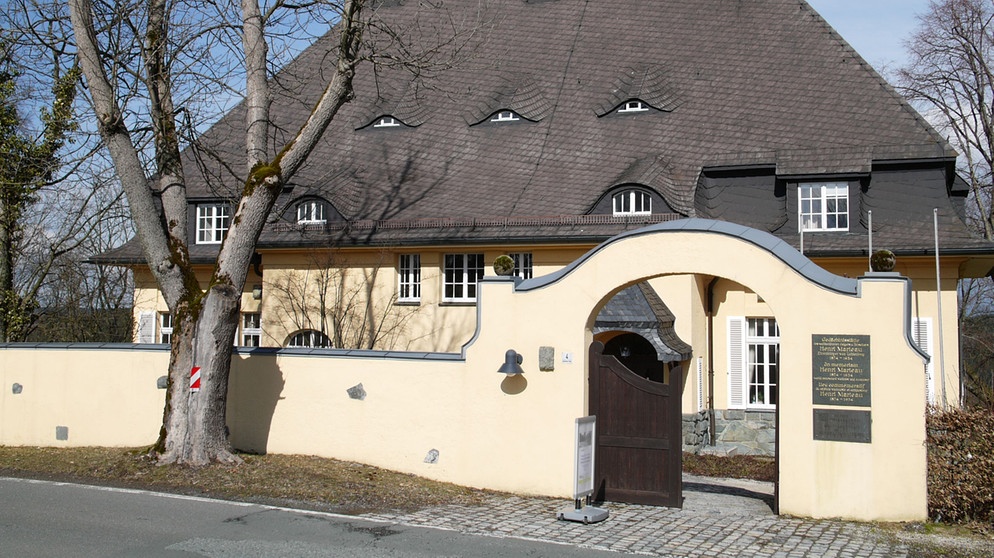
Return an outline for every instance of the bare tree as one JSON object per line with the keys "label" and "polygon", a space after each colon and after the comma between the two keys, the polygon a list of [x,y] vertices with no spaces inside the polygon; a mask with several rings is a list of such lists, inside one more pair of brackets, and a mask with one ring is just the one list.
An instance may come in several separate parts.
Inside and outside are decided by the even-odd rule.
{"label": "bare tree", "polygon": [[[76,46],[100,134],[111,157],[126,195],[146,261],[174,318],[167,396],[161,433],[155,448],[160,463],[240,462],[227,443],[225,423],[226,398],[232,343],[238,322],[240,298],[257,240],[282,188],[295,176],[343,104],[353,97],[352,81],[358,64],[377,54],[362,41],[375,30],[388,41],[401,35],[385,32],[364,0],[291,3],[275,0],[261,6],[257,0],[244,0],[238,5],[221,0],[215,2],[71,0],[69,5]],[[181,162],[182,147],[203,126],[190,115],[204,105],[204,90],[233,92],[243,87],[245,159],[240,166],[227,161],[227,169],[241,177],[240,193],[206,290],[201,289],[190,260],[186,225],[188,169]],[[308,117],[296,131],[275,130],[271,109],[273,68],[279,67],[270,40],[289,41],[306,33],[306,25],[319,21],[334,21],[335,42],[327,57],[335,62]],[[423,58],[393,44],[391,52],[380,59],[388,63],[411,64],[416,73],[424,69]],[[189,388],[189,377],[193,368],[201,370],[201,390],[193,394]],[[455,31],[431,47],[437,51],[452,43],[460,33]]]}
{"label": "bare tree", "polygon": [[[324,335],[335,348],[376,349],[397,349],[396,345],[406,333],[406,325],[420,310],[420,306],[395,306],[396,294],[386,298],[378,297],[376,291],[377,278],[388,256],[383,252],[373,264],[352,265],[335,251],[312,253],[305,269],[289,270],[277,275],[277,279],[265,284],[277,320],[292,329],[288,333],[303,330],[317,331]],[[284,338],[271,338],[278,344],[283,344]]]}
{"label": "bare tree", "polygon": [[[57,342],[130,342],[132,338],[132,318],[133,288],[130,269],[125,267],[101,266],[86,263],[87,257],[107,251],[133,236],[133,227],[118,184],[111,176],[90,175],[87,171],[87,182],[81,183],[75,180],[58,188],[44,191],[33,219],[25,223],[28,241],[22,249],[22,274],[26,291],[29,286],[39,306],[37,316],[26,333],[30,340]],[[52,208],[74,208],[71,212],[53,211]]]}
{"label": "bare tree", "polygon": [[[79,124],[78,88],[80,77],[64,5],[46,0],[10,0],[0,14],[0,28],[3,125],[0,160],[0,282],[4,294],[0,303],[0,339],[19,342],[29,337],[38,340],[109,340],[113,335],[89,317],[103,316],[111,302],[118,316],[130,315],[126,298],[129,291],[128,273],[123,270],[104,270],[80,265],[89,256],[112,245],[98,246],[109,237],[118,244],[129,236],[127,214],[123,210],[123,196],[111,173],[105,172],[110,163],[97,155],[98,139],[93,131]],[[74,314],[79,320],[50,320],[55,327],[39,327],[39,320],[56,312]],[[63,335],[66,329],[79,325],[79,334]],[[85,290],[99,287],[100,292]]]}
{"label": "bare tree", "polygon": [[994,33],[994,0],[932,0],[926,14],[919,16],[919,27],[907,42],[910,63],[898,71],[899,85],[906,97],[921,108],[940,130],[950,135],[950,140],[961,152],[959,171],[970,182],[972,206],[968,214],[987,240],[994,239],[994,208],[992,194],[992,165],[994,161]]}
{"label": "bare tree", "polygon": [[36,288],[40,282],[34,280],[26,292],[15,288],[15,269],[23,238],[24,222],[28,208],[35,203],[42,188],[60,180],[55,175],[62,163],[60,155],[67,138],[75,129],[74,116],[72,108],[79,72],[76,68],[66,71],[56,59],[52,65],[51,105],[42,107],[36,120],[38,130],[32,127],[19,109],[24,97],[19,98],[18,83],[22,71],[14,57],[14,46],[6,37],[0,37],[0,341],[23,340],[30,325],[36,305]]}
{"label": "bare tree", "polygon": [[[899,86],[905,96],[919,107],[960,152],[957,171],[969,183],[970,193],[966,218],[986,240],[994,240],[994,93],[994,0],[932,0],[927,12],[919,17],[919,26],[906,43],[911,62],[898,71]],[[990,314],[994,308],[994,285],[989,278],[963,280],[959,287],[959,318],[963,354],[961,371],[966,399],[973,402],[990,402],[992,361],[989,357],[994,339],[986,329],[991,326]]]}

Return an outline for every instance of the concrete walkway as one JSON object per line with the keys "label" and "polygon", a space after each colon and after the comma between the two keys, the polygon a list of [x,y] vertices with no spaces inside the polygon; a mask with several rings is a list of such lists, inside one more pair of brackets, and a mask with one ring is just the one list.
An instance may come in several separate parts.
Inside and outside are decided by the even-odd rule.
{"label": "concrete walkway", "polygon": [[907,547],[881,537],[868,526],[840,521],[784,518],[772,514],[773,484],[753,481],[720,480],[684,475],[684,509],[612,503],[604,505],[611,515],[605,522],[590,525],[556,520],[556,513],[571,506],[568,500],[516,497],[492,497],[485,506],[444,506],[407,514],[368,514],[361,517],[407,525],[447,529],[463,533],[537,540],[637,555],[688,557],[736,556],[747,557],[891,557],[908,555]]}

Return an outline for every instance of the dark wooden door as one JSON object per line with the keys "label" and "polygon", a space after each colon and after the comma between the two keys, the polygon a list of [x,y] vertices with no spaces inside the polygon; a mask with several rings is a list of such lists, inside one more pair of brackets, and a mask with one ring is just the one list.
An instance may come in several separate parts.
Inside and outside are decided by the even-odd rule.
{"label": "dark wooden door", "polygon": [[590,414],[596,415],[595,480],[595,498],[599,500],[682,507],[682,448],[680,387],[682,380],[678,374],[670,374],[668,383],[651,381],[630,371],[613,356],[603,354],[604,345],[597,341],[590,347]]}

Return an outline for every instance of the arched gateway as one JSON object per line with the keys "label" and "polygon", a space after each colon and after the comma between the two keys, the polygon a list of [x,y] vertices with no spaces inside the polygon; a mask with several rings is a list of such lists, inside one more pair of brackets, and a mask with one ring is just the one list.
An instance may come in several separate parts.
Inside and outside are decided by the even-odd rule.
{"label": "arched gateway", "polygon": [[[556,441],[548,451],[565,467],[571,457],[569,419],[587,415],[591,399],[590,370],[595,316],[614,294],[639,282],[662,277],[685,276],[696,278],[690,285],[702,285],[718,277],[746,287],[772,309],[779,327],[779,497],[779,512],[799,516],[877,519],[921,519],[926,515],[924,424],[925,407],[924,356],[910,340],[909,281],[893,273],[870,273],[857,279],[838,277],[820,268],[790,246],[766,233],[725,222],[690,219],[643,228],[611,239],[557,273],[526,281],[486,278],[482,284],[477,335],[463,350],[470,365],[479,354],[495,355],[511,348],[524,355],[542,355],[518,388],[504,390],[507,397],[531,396],[546,401],[538,443],[549,445],[553,431],[567,443]],[[703,292],[687,292],[689,315],[702,319],[707,317]],[[693,383],[684,378],[670,378],[656,390],[688,390]],[[655,443],[633,429],[630,435],[645,446]],[[656,410],[630,419],[633,424],[651,419]],[[594,386],[594,397],[604,400],[603,386]],[[526,447],[529,433],[517,432]],[[648,383],[643,376],[627,384]]]}

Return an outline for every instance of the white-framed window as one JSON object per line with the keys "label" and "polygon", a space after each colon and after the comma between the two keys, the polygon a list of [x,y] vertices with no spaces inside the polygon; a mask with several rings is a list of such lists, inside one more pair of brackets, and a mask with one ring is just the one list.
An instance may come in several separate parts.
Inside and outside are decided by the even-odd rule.
{"label": "white-framed window", "polygon": [[780,333],[775,318],[749,318],[747,322],[748,326],[746,341],[747,345],[748,397],[747,403],[749,407],[767,408],[776,408],[779,370]]}
{"label": "white-framed window", "polygon": [[629,100],[624,103],[618,108],[617,113],[627,113],[648,111],[648,107],[640,100]]}
{"label": "white-framed window", "polygon": [[777,400],[779,376],[780,330],[774,318],[760,318],[728,317],[728,352],[729,408],[775,409]]}
{"label": "white-framed window", "polygon": [[484,254],[445,254],[444,261],[443,302],[475,302],[477,294],[477,283],[483,277],[484,263]]}
{"label": "white-framed window", "polygon": [[217,244],[221,243],[230,225],[230,212],[228,204],[224,203],[213,203],[209,204],[201,204],[197,206],[197,244]]}
{"label": "white-framed window", "polygon": [[168,312],[159,312],[159,343],[164,344],[170,344],[173,331],[173,316]]}
{"label": "white-framed window", "polygon": [[798,213],[799,231],[847,231],[849,223],[849,206],[848,202],[849,188],[848,182],[832,182],[830,183],[807,183],[798,185]]}
{"label": "white-framed window", "polygon": [[261,343],[262,330],[261,325],[261,313],[243,313],[241,324],[240,346],[251,347],[259,347]]}
{"label": "white-framed window", "polygon": [[394,117],[390,116],[383,116],[374,123],[373,126],[374,128],[393,127],[399,127],[401,124]]}
{"label": "white-framed window", "polygon": [[491,122],[508,122],[519,121],[520,117],[514,112],[509,110],[505,110],[495,113],[490,119]]}
{"label": "white-framed window", "polygon": [[527,252],[525,253],[513,253],[509,254],[513,261],[514,262],[513,275],[523,279],[531,279],[533,276],[533,262],[532,253]]}
{"label": "white-framed window", "polygon": [[289,337],[286,347],[305,347],[326,348],[331,347],[330,339],[322,332],[314,330],[302,330]]}
{"label": "white-framed window", "polygon": [[306,200],[297,204],[297,224],[322,224],[326,223],[325,203],[319,200]]}
{"label": "white-framed window", "polygon": [[651,195],[645,191],[634,189],[629,189],[614,194],[612,198],[613,202],[613,215],[646,215],[652,213],[651,202],[652,202]]}
{"label": "white-framed window", "polygon": [[419,302],[421,297],[421,266],[419,254],[400,254],[398,264],[398,302]]}

